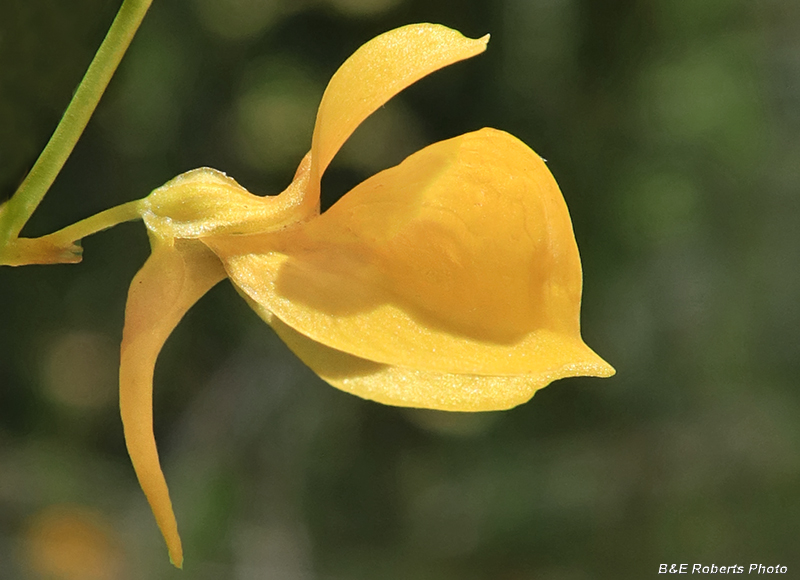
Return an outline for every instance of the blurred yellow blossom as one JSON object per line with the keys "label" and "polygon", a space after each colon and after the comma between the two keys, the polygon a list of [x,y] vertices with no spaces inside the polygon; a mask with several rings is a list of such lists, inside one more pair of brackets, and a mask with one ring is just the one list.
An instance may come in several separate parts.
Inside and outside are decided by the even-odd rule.
{"label": "blurred yellow blossom", "polygon": [[39,577],[57,580],[112,580],[120,578],[123,558],[119,540],[100,514],[90,509],[75,505],[52,505],[35,514],[28,523],[24,539],[25,559],[28,569]]}

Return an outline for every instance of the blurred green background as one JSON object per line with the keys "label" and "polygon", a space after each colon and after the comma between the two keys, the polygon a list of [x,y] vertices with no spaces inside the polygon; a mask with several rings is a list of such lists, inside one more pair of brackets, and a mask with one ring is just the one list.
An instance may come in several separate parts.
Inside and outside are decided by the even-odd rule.
{"label": "blurred green background", "polygon": [[[793,0],[156,0],[80,144],[25,231],[30,236],[45,234],[116,204],[141,197],[183,171],[206,165],[225,171],[253,192],[274,194],[286,187],[309,144],[315,108],[330,75],[353,50],[380,32],[411,22],[441,22],[474,37],[492,33],[488,53],[433,74],[397,97],[366,122],[335,160],[323,183],[323,208],[366,177],[432,142],[490,125],[514,133],[547,159],[569,205],[584,267],[583,334],[587,342],[619,371],[613,379],[568,379],[544,389],[529,403],[508,412],[467,415],[396,409],[364,401],[330,388],[299,362],[225,282],[213,290],[183,320],[160,357],[155,383],[156,434],[186,548],[185,571],[174,571],[126,455],[117,408],[116,376],[126,288],[149,252],[145,229],[135,222],[85,240],[83,264],[0,269],[0,578],[25,578],[545,580],[636,579],[656,576],[660,563],[785,564],[790,578],[800,574],[800,168],[800,4]],[[111,0],[0,1],[0,200],[9,197],[46,142],[119,5]]]}

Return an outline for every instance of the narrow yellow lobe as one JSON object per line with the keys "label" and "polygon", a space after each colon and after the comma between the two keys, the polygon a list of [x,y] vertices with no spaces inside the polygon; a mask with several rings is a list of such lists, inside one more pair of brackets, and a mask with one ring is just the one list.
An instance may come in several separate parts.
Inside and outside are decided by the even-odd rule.
{"label": "narrow yellow lobe", "polygon": [[166,340],[179,321],[198,299],[226,276],[219,260],[197,241],[180,241],[173,243],[154,237],[152,254],[133,280],[128,295],[121,351],[120,376],[120,407],[126,444],[137,476],[167,544],[171,562],[180,569],[183,561],[182,547],[167,486],[160,464],[153,431],[152,397],[154,368],[157,356]]}

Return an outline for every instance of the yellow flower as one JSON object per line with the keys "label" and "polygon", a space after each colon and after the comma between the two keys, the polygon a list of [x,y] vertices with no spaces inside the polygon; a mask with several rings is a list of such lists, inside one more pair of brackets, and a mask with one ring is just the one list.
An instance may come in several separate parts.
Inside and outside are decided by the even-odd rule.
{"label": "yellow flower", "polygon": [[615,371],[582,342],[580,335],[581,266],[566,204],[543,160],[517,138],[495,129],[484,129],[431,145],[357,186],[325,213],[319,214],[320,178],[337,151],[362,121],[402,89],[439,68],[482,53],[489,38],[469,39],[441,25],[419,24],[396,29],[371,40],[352,55],[332,77],[320,104],[311,147],[288,188],[278,196],[258,198],[215,169],[199,169],[178,177],[152,193],[140,206],[151,237],[152,255],[132,282],[127,303],[120,367],[120,403],[127,446],[136,471],[175,564],[181,566],[182,550],[167,488],[159,463],[152,427],[152,383],[154,363],[165,340],[188,309],[212,286],[227,276],[252,307],[309,367],[332,386],[386,404],[458,411],[504,410],[529,400],[537,390],[559,378],[581,375],[608,377]]}

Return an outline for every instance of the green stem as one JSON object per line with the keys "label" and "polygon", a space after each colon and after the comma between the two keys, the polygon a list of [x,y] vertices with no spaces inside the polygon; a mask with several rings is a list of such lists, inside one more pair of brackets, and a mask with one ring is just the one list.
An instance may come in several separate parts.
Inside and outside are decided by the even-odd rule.
{"label": "green stem", "polygon": [[142,200],[136,200],[119,205],[103,211],[41,238],[42,240],[46,240],[56,246],[67,246],[88,236],[124,222],[135,220],[141,218],[140,206]]}
{"label": "green stem", "polygon": [[37,264],[77,263],[81,261],[82,249],[78,243],[83,238],[121,223],[142,218],[142,200],[136,200],[106,210],[48,235],[36,238],[17,237],[10,240],[0,251],[0,266],[19,266]]}
{"label": "green stem", "polygon": [[26,178],[8,202],[0,208],[0,251],[16,238],[43,198],[63,166],[81,135],[150,5],[153,0],[124,0],[120,9],[53,135]]}

